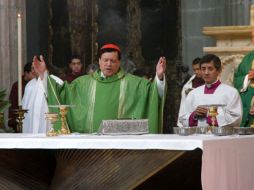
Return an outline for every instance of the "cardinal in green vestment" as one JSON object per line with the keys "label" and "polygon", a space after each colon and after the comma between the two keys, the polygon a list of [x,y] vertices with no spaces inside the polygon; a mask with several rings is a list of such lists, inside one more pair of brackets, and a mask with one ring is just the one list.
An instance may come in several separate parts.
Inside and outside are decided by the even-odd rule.
{"label": "cardinal in green vestment", "polygon": [[[102,120],[127,118],[134,119],[148,119],[150,133],[162,133],[162,120],[165,91],[165,79],[166,61],[164,56],[160,58],[156,67],[156,77],[153,82],[147,80],[124,72],[120,67],[121,51],[117,45],[113,44],[105,44],[99,51],[99,68],[94,74],[79,77],[70,84],[66,82],[62,84],[57,83],[54,79],[47,74],[47,68],[42,56],[41,56],[39,61],[35,55],[33,62],[35,70],[42,79],[47,92],[48,105],[64,104],[69,105],[74,105],[74,107],[69,108],[67,119],[69,127],[72,132],[89,133],[97,132]],[[53,108],[49,108],[52,112]]]}
{"label": "cardinal in green vestment", "polygon": [[249,127],[253,124],[254,120],[254,51],[252,51],[244,57],[242,61],[239,65],[235,73],[234,74],[234,87],[237,88],[240,94],[242,101],[243,110],[243,114],[241,126],[244,127]]}

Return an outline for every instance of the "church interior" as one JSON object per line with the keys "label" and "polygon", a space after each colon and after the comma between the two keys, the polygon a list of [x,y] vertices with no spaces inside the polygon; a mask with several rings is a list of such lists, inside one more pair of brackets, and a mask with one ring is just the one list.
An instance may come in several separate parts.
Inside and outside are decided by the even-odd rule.
{"label": "church interior", "polygon": [[[19,60],[24,67],[26,62],[33,62],[33,57],[43,55],[48,67],[52,69],[53,74],[60,77],[66,76],[69,70],[70,57],[78,54],[85,70],[92,64],[99,65],[99,48],[108,43],[117,44],[121,49],[121,68],[127,73],[134,74],[140,71],[149,78],[155,78],[156,72],[156,64],[161,56],[166,57],[166,70],[165,74],[166,94],[163,100],[164,106],[162,112],[162,134],[173,135],[178,119],[182,88],[193,74],[192,67],[192,61],[197,57],[202,57],[207,54],[214,54],[221,59],[222,71],[219,77],[220,81],[230,86],[234,86],[234,74],[245,55],[254,50],[254,0],[120,0],[0,0],[0,57],[2,62],[0,66],[0,98],[8,99],[13,84],[19,80]],[[13,136],[18,139],[10,143],[12,137],[6,136],[11,132],[4,129],[8,124],[8,109],[0,110],[0,144],[4,143],[0,149],[0,189],[133,189],[140,190],[147,189],[211,190],[216,187],[218,189],[250,189],[254,188],[247,180],[253,177],[253,173],[242,181],[238,178],[240,174],[246,176],[254,170],[233,172],[236,187],[228,184],[233,180],[229,178],[229,163],[222,166],[220,170],[213,170],[211,164],[207,167],[208,161],[214,164],[218,162],[210,151],[218,152],[219,143],[224,143],[228,151],[232,151],[228,155],[236,155],[231,146],[249,147],[242,151],[243,157],[248,154],[250,142],[254,141],[251,134],[248,142],[240,138],[240,144],[223,137],[217,141],[213,139],[199,138],[194,135],[192,140],[185,136],[180,140],[172,138],[173,145],[164,146],[168,141],[162,137],[140,138],[151,147],[142,148],[135,136],[133,142],[139,144],[133,147],[132,140],[125,142],[125,137],[102,137],[102,141],[107,143],[94,146],[100,139],[96,137],[82,143],[81,137],[56,137],[48,137],[48,143],[40,136],[25,136],[25,140],[18,136]],[[227,172],[215,186],[216,176],[224,168]],[[19,37],[18,32],[17,14],[21,14],[21,32]],[[237,161],[248,163],[251,160],[240,157]],[[70,146],[67,141],[61,145],[61,140],[69,140]],[[102,147],[111,146],[111,142],[115,142],[110,149]],[[0,103],[10,105],[0,99]],[[253,152],[249,158],[254,158]],[[161,138],[163,142],[156,142]],[[20,40],[21,46],[17,46]]]}

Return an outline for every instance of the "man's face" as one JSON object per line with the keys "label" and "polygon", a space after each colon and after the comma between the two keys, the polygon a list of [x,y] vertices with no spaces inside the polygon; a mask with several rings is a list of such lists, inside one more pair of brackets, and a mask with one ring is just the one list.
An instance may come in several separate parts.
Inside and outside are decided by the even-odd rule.
{"label": "man's face", "polygon": [[81,71],[82,67],[81,60],[76,58],[75,58],[73,59],[72,59],[70,64],[69,65],[70,68],[73,74],[79,74]]}
{"label": "man's face", "polygon": [[210,62],[206,63],[203,63],[201,66],[202,79],[203,78],[206,84],[211,84],[216,81],[221,71],[222,70],[216,70],[215,66],[214,65],[213,61]]}
{"label": "man's face", "polygon": [[25,71],[24,74],[24,81],[28,81],[27,82],[31,80],[36,77],[36,74],[33,68],[34,67],[31,67],[31,71],[29,72]]}
{"label": "man's face", "polygon": [[99,59],[99,65],[102,72],[106,77],[108,77],[112,76],[117,73],[120,67],[120,60],[119,60],[117,51],[113,51],[115,52],[107,52],[103,53]]}
{"label": "man's face", "polygon": [[200,65],[199,64],[196,64],[192,65],[192,67],[193,71],[196,76],[196,77],[201,78],[202,77],[201,74]]}

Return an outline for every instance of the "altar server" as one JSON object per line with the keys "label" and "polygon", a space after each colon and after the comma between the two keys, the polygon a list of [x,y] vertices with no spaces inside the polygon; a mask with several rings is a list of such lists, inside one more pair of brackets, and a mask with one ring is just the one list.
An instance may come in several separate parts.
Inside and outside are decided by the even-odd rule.
{"label": "altar server", "polygon": [[181,99],[179,111],[178,118],[177,126],[182,127],[183,125],[181,124],[179,116],[184,112],[184,105],[186,98],[190,91],[204,84],[205,83],[202,77],[200,69],[200,60],[202,60],[198,57],[194,59],[192,63],[192,68],[194,73],[191,77],[185,84],[182,89],[181,94]]}
{"label": "altar server", "polygon": [[[222,126],[229,125],[236,126],[240,126],[242,115],[242,106],[240,97],[238,91],[234,88],[225,84],[221,83],[218,77],[221,71],[221,62],[218,56],[212,54],[208,54],[203,57],[200,62],[201,71],[205,84],[191,91],[188,96],[185,103],[184,108],[184,113],[180,115],[180,122],[185,126],[205,126],[209,125]],[[212,124],[212,119],[210,115],[209,117],[208,111],[211,106],[216,106],[218,114],[215,121]]]}

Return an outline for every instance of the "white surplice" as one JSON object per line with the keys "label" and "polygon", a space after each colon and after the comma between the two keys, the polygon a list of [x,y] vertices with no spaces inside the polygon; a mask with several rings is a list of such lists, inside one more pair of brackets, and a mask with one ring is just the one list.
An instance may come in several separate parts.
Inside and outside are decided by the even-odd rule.
{"label": "white surplice", "polygon": [[[225,84],[221,83],[215,90],[214,94],[204,94],[205,84],[191,91],[188,95],[185,102],[184,107],[184,112],[179,117],[181,123],[185,126],[189,126],[189,118],[193,111],[199,106],[204,106],[208,107],[212,105],[218,105],[218,115],[216,116],[218,124],[218,126],[223,126],[233,124],[231,125],[239,126],[241,122],[242,116],[242,105],[240,97],[238,91],[234,88]],[[207,126],[206,118],[198,120],[198,126]]]}
{"label": "white surplice", "polygon": [[187,96],[190,91],[194,89],[192,85],[192,83],[193,79],[197,76],[195,75],[196,74],[192,75],[190,79],[186,82],[182,89],[181,94],[181,99],[179,111],[177,125],[179,127],[183,127],[182,123],[180,121],[180,114],[181,116],[184,112],[184,104]]}
{"label": "white surplice", "polygon": [[48,112],[48,109],[45,97],[43,88],[41,88],[40,83],[37,79],[33,79],[27,84],[25,88],[25,92],[22,101],[22,105],[24,109],[28,109],[28,113],[25,114],[25,117],[23,127],[23,133],[46,133],[47,123],[45,119],[45,113]]}
{"label": "white surplice", "polygon": [[[41,80],[39,77],[38,79],[34,79],[32,80],[26,85],[24,95],[22,101],[22,105],[23,109],[28,109],[28,113],[25,114],[25,117],[23,127],[23,133],[46,133],[46,132],[51,126],[51,124],[45,119],[45,115],[48,111],[48,107],[46,99],[47,95],[47,84],[47,80]],[[62,80],[55,76],[51,75],[53,79],[54,79],[60,83],[62,83]],[[46,77],[47,79],[47,73],[46,75],[45,73],[44,78]]]}

